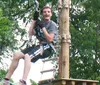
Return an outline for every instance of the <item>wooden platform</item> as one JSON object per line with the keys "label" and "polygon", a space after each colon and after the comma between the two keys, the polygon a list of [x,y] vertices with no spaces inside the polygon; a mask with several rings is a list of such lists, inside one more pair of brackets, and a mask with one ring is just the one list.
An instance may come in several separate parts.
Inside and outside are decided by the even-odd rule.
{"label": "wooden platform", "polygon": [[52,80],[48,79],[48,80],[39,81],[39,84],[37,85],[97,85],[99,81],[95,80],[91,80],[79,79],[64,79]]}

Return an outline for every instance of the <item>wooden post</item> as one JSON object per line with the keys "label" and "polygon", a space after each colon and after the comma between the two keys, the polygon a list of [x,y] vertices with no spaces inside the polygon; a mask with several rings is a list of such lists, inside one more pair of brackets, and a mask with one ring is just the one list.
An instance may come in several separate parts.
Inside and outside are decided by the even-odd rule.
{"label": "wooden post", "polygon": [[62,78],[69,78],[69,49],[70,39],[69,24],[69,14],[70,0],[59,0],[60,2],[59,1],[60,6],[57,7],[61,7],[57,9],[60,9],[59,13],[60,11],[59,20],[59,29],[61,41],[60,58],[59,56],[59,77]]}

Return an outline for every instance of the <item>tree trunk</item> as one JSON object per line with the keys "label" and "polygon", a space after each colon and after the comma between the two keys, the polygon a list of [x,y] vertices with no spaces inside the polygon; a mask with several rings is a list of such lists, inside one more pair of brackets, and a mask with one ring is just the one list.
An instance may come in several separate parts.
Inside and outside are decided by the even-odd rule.
{"label": "tree trunk", "polygon": [[69,49],[70,39],[69,24],[69,13],[70,1],[68,0],[62,0],[62,7],[60,11],[59,20],[59,30],[61,38],[61,47],[60,51],[59,64],[59,77],[62,78],[69,78]]}

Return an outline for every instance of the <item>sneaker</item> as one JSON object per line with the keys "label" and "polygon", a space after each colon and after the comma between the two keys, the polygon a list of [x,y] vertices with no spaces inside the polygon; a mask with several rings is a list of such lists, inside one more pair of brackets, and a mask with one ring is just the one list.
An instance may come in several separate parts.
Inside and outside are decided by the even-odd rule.
{"label": "sneaker", "polygon": [[27,85],[25,81],[24,80],[20,80],[17,85]]}
{"label": "sneaker", "polygon": [[12,85],[10,81],[8,80],[2,80],[0,83],[0,85]]}

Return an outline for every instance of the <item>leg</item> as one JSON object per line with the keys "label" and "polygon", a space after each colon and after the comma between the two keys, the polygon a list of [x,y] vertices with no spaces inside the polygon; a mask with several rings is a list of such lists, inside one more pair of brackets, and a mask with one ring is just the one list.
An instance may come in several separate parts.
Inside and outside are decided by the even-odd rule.
{"label": "leg", "polygon": [[22,52],[18,52],[14,54],[13,57],[12,62],[8,71],[8,72],[5,77],[6,78],[10,79],[13,73],[17,67],[19,62],[19,59],[24,58],[24,54]]}
{"label": "leg", "polygon": [[27,54],[25,54],[24,61],[24,70],[22,80],[26,81],[31,67],[31,59],[29,55]]}

